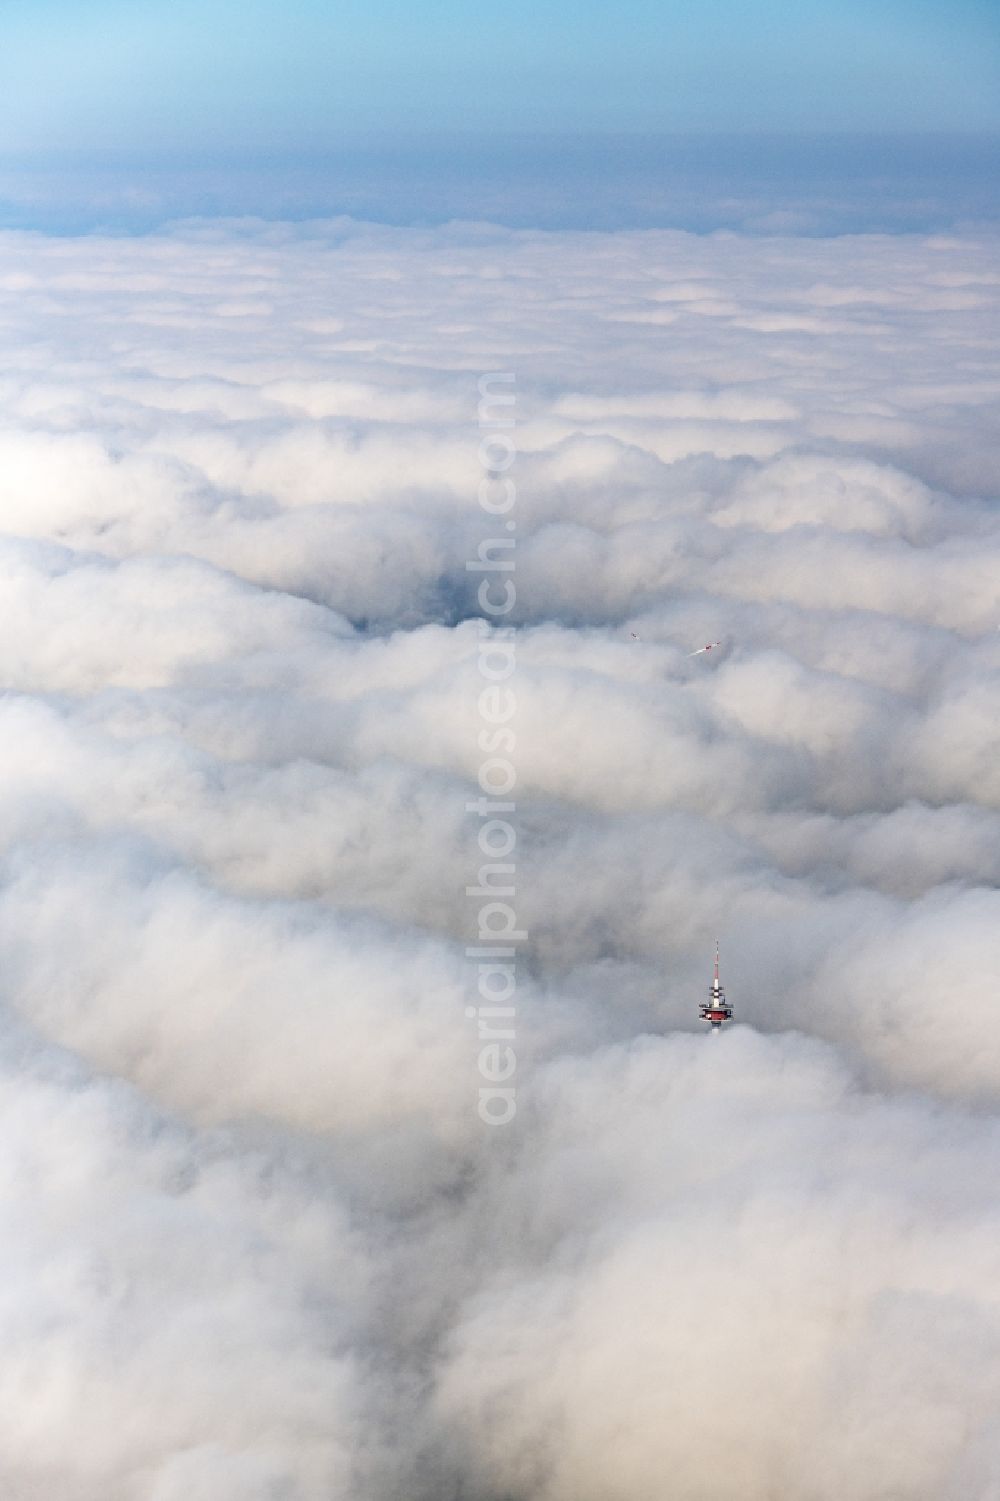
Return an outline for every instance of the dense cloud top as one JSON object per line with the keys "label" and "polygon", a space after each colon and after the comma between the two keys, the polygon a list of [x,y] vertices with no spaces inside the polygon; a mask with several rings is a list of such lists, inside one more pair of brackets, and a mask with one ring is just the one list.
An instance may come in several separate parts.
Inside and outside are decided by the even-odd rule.
{"label": "dense cloud top", "polygon": [[[0,313],[8,355],[0,385],[0,978],[0,1183],[6,1292],[0,1304],[4,1493],[63,1501],[627,1501],[810,1500],[989,1501],[1000,1484],[1000,1239],[991,1181],[1000,1162],[1000,940],[998,259],[991,237],[757,239],[672,233],[538,234],[471,225],[404,231],[340,222],[299,226],[192,223],[140,239],[0,236]],[[517,1117],[493,1130],[478,1115],[475,905],[484,643],[475,558],[485,538],[515,540],[516,603],[492,646],[515,648],[516,914],[528,933],[517,968]],[[516,526],[481,509],[480,377],[514,375]],[[696,1019],[717,935],[738,1024],[709,1040]]]}

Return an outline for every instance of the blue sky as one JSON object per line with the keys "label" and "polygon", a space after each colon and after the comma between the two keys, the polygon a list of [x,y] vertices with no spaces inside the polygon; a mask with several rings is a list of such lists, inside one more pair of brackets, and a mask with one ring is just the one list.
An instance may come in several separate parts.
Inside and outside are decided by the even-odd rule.
{"label": "blue sky", "polygon": [[930,3],[926,0],[784,0],[497,0],[492,4],[388,0],[171,0],[8,0],[3,7],[0,124],[7,151],[148,149],[161,151],[312,150],[365,133],[457,131],[827,131],[988,130],[1000,128],[1000,17],[995,6],[976,0]]}
{"label": "blue sky", "polygon": [[[893,138],[1000,132],[1000,16],[993,0],[840,0],[497,0],[491,5],[455,0],[170,0],[5,0],[0,6],[0,223],[82,223],[131,215],[138,223],[187,212],[283,213],[296,217],[345,211],[398,220],[482,217],[537,224],[677,222],[739,224],[788,209],[789,194],[827,204],[827,219],[858,227],[840,208],[852,180],[871,207],[887,202],[887,227],[975,216],[989,192],[994,161],[956,160],[954,150],[927,154],[884,144]],[[875,152],[819,155],[804,167],[796,140],[853,134],[882,140]],[[705,137],[729,143],[701,157],[655,143]],[[783,137],[786,151],[751,144]],[[952,196],[948,211],[936,207],[941,192]]]}

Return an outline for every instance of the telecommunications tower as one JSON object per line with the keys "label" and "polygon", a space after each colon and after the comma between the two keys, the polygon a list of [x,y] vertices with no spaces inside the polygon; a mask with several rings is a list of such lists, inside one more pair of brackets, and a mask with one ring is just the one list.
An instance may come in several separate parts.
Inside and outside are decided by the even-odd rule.
{"label": "telecommunications tower", "polygon": [[710,988],[708,1001],[703,1003],[700,1008],[700,1019],[710,1022],[713,1033],[718,1032],[725,1023],[733,1018],[733,1007],[728,1004],[719,974],[719,946],[717,941],[716,946],[713,981]]}

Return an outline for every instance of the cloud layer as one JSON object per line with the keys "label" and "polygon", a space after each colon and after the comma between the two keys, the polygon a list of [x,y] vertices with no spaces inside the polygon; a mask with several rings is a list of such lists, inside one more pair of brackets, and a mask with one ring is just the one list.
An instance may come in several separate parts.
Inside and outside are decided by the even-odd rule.
{"label": "cloud layer", "polygon": [[[6,1495],[70,1501],[654,1501],[877,1500],[986,1501],[1000,1486],[1000,1235],[991,1181],[1000,1165],[1000,787],[995,732],[1000,671],[996,242],[987,236],[750,239],[673,233],[518,233],[474,225],[406,232],[337,221],[300,227],[193,223],[140,239],[0,237],[0,310],[7,349],[0,428],[0,978],[2,1252],[0,1474]],[[527,931],[517,993],[517,1118],[492,1131],[478,1116],[474,938],[482,685],[477,548],[505,531],[480,508],[479,376],[516,375],[516,638],[517,914]],[[718,934],[738,1025],[709,1041],[696,1020]]]}

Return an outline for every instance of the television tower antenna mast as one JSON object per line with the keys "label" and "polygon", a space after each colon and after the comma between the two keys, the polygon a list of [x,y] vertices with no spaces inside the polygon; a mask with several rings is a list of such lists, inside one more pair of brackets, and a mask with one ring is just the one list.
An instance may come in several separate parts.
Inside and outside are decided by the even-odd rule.
{"label": "television tower antenna mast", "polygon": [[726,999],[725,991],[720,979],[719,945],[717,939],[715,951],[714,973],[708,1000],[700,1006],[700,1018],[709,1022],[713,1033],[717,1033],[725,1023],[733,1018],[733,1009]]}

